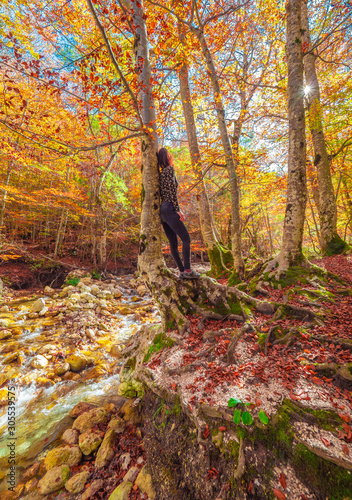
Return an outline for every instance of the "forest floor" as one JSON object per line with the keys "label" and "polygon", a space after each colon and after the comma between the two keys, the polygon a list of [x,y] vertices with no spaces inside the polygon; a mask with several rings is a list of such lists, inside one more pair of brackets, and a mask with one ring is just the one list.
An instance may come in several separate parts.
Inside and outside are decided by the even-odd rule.
{"label": "forest floor", "polygon": [[[238,361],[234,366],[226,363],[226,353],[232,334],[242,324],[228,320],[204,320],[199,317],[191,317],[191,330],[182,340],[182,344],[152,354],[146,365],[156,384],[161,384],[171,392],[180,394],[189,414],[196,414],[200,406],[215,409],[226,408],[231,397],[239,401],[242,409],[244,404],[255,417],[261,410],[270,420],[278,405],[286,398],[303,407],[335,411],[339,419],[333,431],[320,430],[316,435],[309,435],[302,428],[300,438],[318,456],[323,456],[340,466],[352,471],[352,380],[331,367],[351,366],[352,360],[352,297],[349,291],[352,287],[352,257],[337,256],[318,260],[314,263],[343,278],[347,285],[336,290],[336,283],[326,284],[333,297],[326,295],[319,302],[307,300],[307,296],[298,291],[297,286],[310,290],[310,285],[300,283],[278,290],[267,288],[268,295],[262,299],[285,303],[289,296],[289,304],[307,307],[322,315],[324,321],[308,333],[302,320],[284,317],[268,323],[268,317],[256,312],[253,316],[254,331],[245,333],[238,344],[236,354]],[[128,499],[148,499],[148,491],[137,478],[145,463],[146,451],[143,446],[143,422],[132,412],[124,398],[116,397],[105,405],[106,418],[95,429],[103,438],[112,422],[124,421],[114,444],[114,457],[108,466],[97,469],[94,464],[96,452],[84,457],[82,462],[71,467],[71,474],[86,472],[85,488],[81,495],[70,495],[64,490],[50,498],[108,499],[112,492],[126,481],[127,473],[131,484]],[[320,498],[298,481],[291,469],[287,469],[282,480],[283,470],[278,469],[272,483],[276,498]],[[35,500],[46,497],[38,493],[37,485],[45,476],[45,456],[41,455],[40,460],[35,465],[35,474],[26,473],[26,482],[21,484],[17,495],[10,494],[5,498]],[[29,279],[37,270],[10,260],[0,266],[0,277],[9,277],[4,286],[16,277],[16,272],[23,269],[23,276]],[[294,325],[299,331],[288,345],[264,341],[271,329],[286,331]],[[212,439],[206,425],[201,430],[201,439],[205,442]],[[207,482],[217,482],[219,474],[210,468]],[[38,286],[26,288],[26,295],[38,293]],[[22,294],[21,290],[7,290],[13,298]],[[253,483],[249,482],[247,488],[250,499]],[[319,371],[315,367],[327,364],[326,370]],[[87,406],[84,411],[91,411],[93,406]],[[120,457],[127,454],[127,458],[124,462]],[[226,285],[226,277],[219,282]]]}

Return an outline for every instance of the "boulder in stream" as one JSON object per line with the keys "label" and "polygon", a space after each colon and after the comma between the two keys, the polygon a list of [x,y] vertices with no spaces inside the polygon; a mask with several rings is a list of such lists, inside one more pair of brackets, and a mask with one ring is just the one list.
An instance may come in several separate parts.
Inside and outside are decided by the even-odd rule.
{"label": "boulder in stream", "polygon": [[44,368],[48,365],[48,361],[44,356],[39,354],[32,359],[31,363],[31,367],[36,369],[40,369]]}
{"label": "boulder in stream", "polygon": [[69,363],[71,371],[78,373],[79,372],[83,370],[87,365],[87,359],[85,355],[80,353],[74,353],[69,356],[66,360],[67,363]]}
{"label": "boulder in stream", "polygon": [[79,432],[75,429],[67,429],[62,436],[62,440],[66,443],[70,445],[73,445],[78,444]]}
{"label": "boulder in stream", "polygon": [[45,306],[45,300],[42,298],[40,298],[36,300],[32,306],[30,312],[33,313],[39,313]]}

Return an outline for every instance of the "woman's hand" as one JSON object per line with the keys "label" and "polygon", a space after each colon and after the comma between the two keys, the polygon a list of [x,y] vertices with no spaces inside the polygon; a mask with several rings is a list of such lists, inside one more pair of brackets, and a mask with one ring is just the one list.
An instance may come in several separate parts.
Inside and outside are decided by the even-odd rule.
{"label": "woman's hand", "polygon": [[184,214],[180,211],[178,212],[177,212],[180,218],[180,219],[182,222],[185,221],[185,218]]}

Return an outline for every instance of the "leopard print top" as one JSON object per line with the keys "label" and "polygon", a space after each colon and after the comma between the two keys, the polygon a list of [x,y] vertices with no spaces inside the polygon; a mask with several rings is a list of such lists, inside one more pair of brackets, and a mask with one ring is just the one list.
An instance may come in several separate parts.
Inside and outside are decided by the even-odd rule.
{"label": "leopard print top", "polygon": [[174,207],[177,212],[181,211],[180,210],[177,198],[177,190],[178,184],[173,166],[169,165],[161,170],[159,174],[159,183],[160,187],[161,203],[166,202],[172,202]]}

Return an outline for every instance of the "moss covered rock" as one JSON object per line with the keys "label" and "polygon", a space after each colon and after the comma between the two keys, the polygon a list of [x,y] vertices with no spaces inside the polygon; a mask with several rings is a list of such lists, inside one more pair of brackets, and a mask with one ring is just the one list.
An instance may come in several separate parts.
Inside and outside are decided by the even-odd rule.
{"label": "moss covered rock", "polygon": [[65,487],[70,493],[75,494],[79,493],[83,490],[86,483],[90,474],[88,471],[84,471],[75,475],[68,480],[65,485]]}
{"label": "moss covered rock", "polygon": [[95,467],[100,468],[105,467],[112,459],[114,455],[113,447],[116,441],[116,434],[113,428],[107,430],[102,443],[98,451],[95,462]]}
{"label": "moss covered rock", "polygon": [[82,433],[92,428],[98,424],[105,423],[108,419],[108,414],[106,409],[102,407],[98,408],[95,408],[89,411],[84,413],[77,418],[74,423],[72,428],[78,430]]}
{"label": "moss covered rock", "polygon": [[130,482],[122,482],[112,493],[109,497],[108,500],[128,500],[129,498],[129,494],[132,488],[133,484]]}
{"label": "moss covered rock", "polygon": [[69,447],[71,446],[65,446],[63,447],[56,448],[48,452],[47,456],[45,458],[45,466],[47,471],[62,464],[64,464],[70,467],[75,467],[73,466],[78,465],[82,457],[82,454],[80,450],[77,446]]}
{"label": "moss covered rock", "polygon": [[142,493],[147,493],[149,499],[153,500],[156,499],[156,493],[153,486],[152,478],[147,465],[145,465],[137,477],[135,484],[138,486]]}
{"label": "moss covered rock", "polygon": [[85,455],[89,455],[98,448],[102,441],[102,439],[101,432],[94,432],[90,430],[88,430],[79,436],[79,447],[83,454]]}
{"label": "moss covered rock", "polygon": [[38,483],[38,492],[43,495],[49,494],[54,492],[62,488],[65,484],[69,478],[70,472],[70,468],[66,465],[61,465],[51,468],[45,475]]}
{"label": "moss covered rock", "polygon": [[87,365],[87,360],[86,356],[80,353],[74,353],[67,358],[66,361],[70,366],[71,371],[76,372],[76,373],[81,371],[85,369]]}

